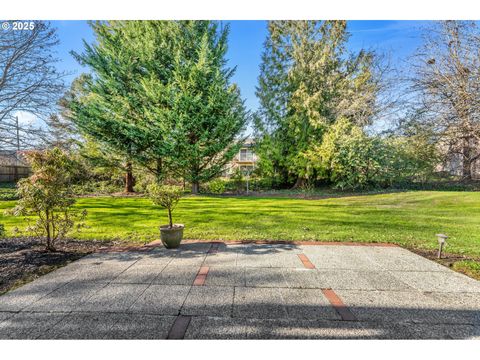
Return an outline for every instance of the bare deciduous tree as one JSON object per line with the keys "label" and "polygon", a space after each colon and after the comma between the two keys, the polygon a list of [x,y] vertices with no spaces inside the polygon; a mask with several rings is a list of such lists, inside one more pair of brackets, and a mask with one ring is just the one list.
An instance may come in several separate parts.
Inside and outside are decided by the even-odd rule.
{"label": "bare deciduous tree", "polygon": [[39,118],[45,118],[51,113],[55,106],[59,96],[63,90],[63,73],[56,70],[55,63],[59,60],[54,57],[53,49],[59,42],[54,28],[48,23],[35,20],[33,29],[23,30],[0,30],[0,148],[11,148],[17,145],[18,132],[23,145],[29,145],[37,137],[42,135],[42,130],[29,126],[18,125],[14,115],[19,112],[29,113]]}
{"label": "bare deciduous tree", "polygon": [[421,121],[430,124],[435,133],[443,152],[445,161],[457,160],[461,165],[462,178],[466,180],[472,179],[472,166],[480,157],[480,32],[475,22],[459,21],[443,21],[436,24],[426,32],[424,45],[416,54],[411,88],[414,92],[416,105]]}

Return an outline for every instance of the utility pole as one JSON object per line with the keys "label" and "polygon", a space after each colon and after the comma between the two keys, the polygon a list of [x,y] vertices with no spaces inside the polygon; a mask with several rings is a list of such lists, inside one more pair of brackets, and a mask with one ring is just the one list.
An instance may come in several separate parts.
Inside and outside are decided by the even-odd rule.
{"label": "utility pole", "polygon": [[20,142],[19,127],[19,123],[18,116],[16,116],[16,132],[17,148],[18,153],[20,150]]}
{"label": "utility pole", "polygon": [[20,142],[19,127],[19,123],[18,116],[15,117],[16,121],[16,140],[17,150],[15,155],[14,174],[14,180],[15,182],[19,180],[18,167],[19,162]]}

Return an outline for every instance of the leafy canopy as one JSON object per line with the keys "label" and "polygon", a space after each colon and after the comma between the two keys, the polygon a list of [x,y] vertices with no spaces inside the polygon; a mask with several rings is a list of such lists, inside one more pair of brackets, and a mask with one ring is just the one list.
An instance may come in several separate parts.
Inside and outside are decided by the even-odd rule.
{"label": "leafy canopy", "polygon": [[161,185],[154,183],[148,186],[147,189],[149,196],[153,203],[167,209],[169,218],[169,226],[172,227],[173,226],[172,217],[172,213],[179,201],[183,194],[182,190],[179,186],[171,185]]}
{"label": "leafy canopy", "polygon": [[304,154],[321,142],[324,132],[342,116],[361,127],[370,123],[375,109],[375,97],[379,84],[373,75],[372,66],[374,59],[374,54],[362,51],[356,54],[349,53],[345,46],[349,36],[345,21],[271,21],[269,25],[269,34],[262,57],[261,72],[257,92],[260,102],[260,108],[256,115],[255,126],[259,140],[257,150],[261,158],[271,160],[264,160],[262,165],[270,172],[278,171],[288,183],[290,179],[314,177],[311,172],[313,168]]}
{"label": "leafy canopy", "polygon": [[19,200],[12,213],[17,216],[26,216],[29,222],[28,216],[35,216],[35,222],[29,224],[27,231],[32,232],[38,236],[46,239],[46,246],[48,250],[55,250],[55,242],[59,239],[64,238],[74,227],[76,221],[80,221],[76,227],[82,227],[81,221],[86,216],[86,212],[80,212],[72,210],[75,200],[71,191],[71,180],[75,165],[66,154],[57,148],[51,150],[30,152],[26,155],[32,169],[33,173],[30,177],[20,180],[18,184],[18,192]]}
{"label": "leafy canopy", "polygon": [[226,67],[226,58],[228,27],[220,28],[216,22],[202,21],[113,21],[91,23],[97,37],[95,45],[85,44],[85,53],[74,54],[77,60],[91,69],[94,77],[85,81],[85,95],[69,102],[76,123],[81,130],[144,166],[160,178],[167,172],[183,177],[194,184],[217,176],[238,149],[237,138],[246,124],[247,116],[238,88],[229,82],[235,70]]}

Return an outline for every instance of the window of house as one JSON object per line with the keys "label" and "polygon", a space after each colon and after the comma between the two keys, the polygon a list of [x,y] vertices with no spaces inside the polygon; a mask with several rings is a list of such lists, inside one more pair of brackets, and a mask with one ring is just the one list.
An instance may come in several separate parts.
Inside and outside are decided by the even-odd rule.
{"label": "window of house", "polygon": [[251,149],[241,149],[240,152],[240,161],[252,161],[253,159],[253,153]]}

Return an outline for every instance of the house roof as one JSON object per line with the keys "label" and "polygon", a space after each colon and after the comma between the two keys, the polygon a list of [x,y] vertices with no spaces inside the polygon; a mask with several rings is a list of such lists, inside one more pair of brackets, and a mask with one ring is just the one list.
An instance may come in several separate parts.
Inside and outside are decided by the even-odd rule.
{"label": "house roof", "polygon": [[242,146],[245,147],[252,147],[255,145],[255,141],[254,138],[247,138],[244,142]]}

